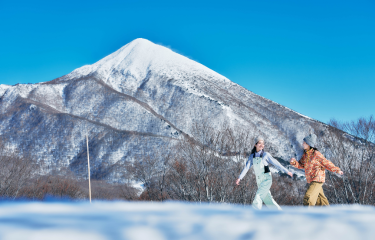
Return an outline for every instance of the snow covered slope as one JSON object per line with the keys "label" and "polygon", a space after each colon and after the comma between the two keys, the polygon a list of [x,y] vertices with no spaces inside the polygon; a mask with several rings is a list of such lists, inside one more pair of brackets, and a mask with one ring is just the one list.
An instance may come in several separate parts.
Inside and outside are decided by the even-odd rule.
{"label": "snow covered slope", "polygon": [[300,207],[284,207],[282,212],[269,210],[256,211],[249,206],[208,204],[163,203],[110,202],[94,202],[93,204],[85,203],[8,203],[0,205],[0,240],[48,240],[52,239],[57,240],[63,239],[76,240],[86,239],[95,240],[117,240],[121,239],[138,240],[151,239],[155,240],[172,239],[212,239],[223,240],[232,239],[277,240],[298,239],[302,240],[317,239],[325,240],[330,239],[350,240],[359,239],[372,239],[375,234],[375,229],[373,225],[375,221],[375,208],[362,206],[335,206],[328,208],[315,208],[311,209]]}
{"label": "snow covered slope", "polygon": [[276,157],[286,160],[293,156],[300,156],[302,138],[315,129],[324,130],[324,124],[304,116],[274,102],[257,95],[232,82],[228,79],[200,64],[161,46],[144,39],[136,39],[110,55],[91,65],[83,66],[64,76],[49,82],[34,84],[20,84],[13,86],[0,85],[0,133],[10,149],[17,149],[21,152],[29,151],[35,159],[44,160],[46,172],[50,167],[69,168],[79,176],[85,173],[85,134],[89,135],[93,161],[92,176],[110,181],[122,181],[120,170],[116,167],[127,161],[131,161],[138,152],[151,152],[154,148],[163,149],[163,145],[190,134],[194,123],[205,121],[215,127],[225,124],[233,128],[245,129],[255,136],[262,135],[266,140],[267,149]]}
{"label": "snow covered slope", "polygon": [[11,87],[11,86],[3,84],[0,84],[0,97],[4,94],[7,89]]}

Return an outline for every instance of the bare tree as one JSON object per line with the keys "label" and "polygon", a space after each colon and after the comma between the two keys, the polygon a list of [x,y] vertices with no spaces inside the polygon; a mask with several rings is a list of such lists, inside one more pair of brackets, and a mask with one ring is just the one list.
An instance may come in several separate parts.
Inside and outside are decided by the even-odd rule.
{"label": "bare tree", "polygon": [[12,150],[3,143],[0,138],[0,196],[2,197],[14,199],[20,197],[20,191],[27,181],[35,175],[38,169],[38,165],[28,157],[20,155],[16,150]]}
{"label": "bare tree", "polygon": [[248,152],[250,148],[249,143],[253,142],[251,132],[247,131],[239,130],[234,131],[225,124],[220,128],[211,126],[207,120],[193,125],[190,136],[179,141],[174,148],[174,152],[173,159],[170,163],[169,171],[166,176],[168,186],[166,191],[171,199],[176,199],[188,201],[205,202],[225,202],[248,203],[256,191],[254,181],[248,181],[248,179],[253,177],[250,173],[240,187],[236,187],[234,183],[245,162]]}
{"label": "bare tree", "polygon": [[362,204],[375,204],[375,184],[375,167],[374,163],[375,155],[375,123],[374,119],[371,115],[369,118],[360,118],[356,121],[346,122],[342,122],[332,119],[329,124],[332,126],[324,134],[322,147],[324,154],[344,171],[345,175],[341,177],[328,172],[327,190],[327,194],[332,203],[345,204],[351,203]]}
{"label": "bare tree", "polygon": [[148,143],[144,141],[141,151],[134,157],[133,161],[125,164],[125,168],[131,179],[137,182],[141,182],[146,190],[141,197],[141,199],[148,200],[158,200],[162,201],[167,198],[165,190],[166,184],[166,175],[169,170],[170,166],[169,162],[170,162],[172,155],[171,149],[171,145],[174,140],[170,138],[170,141],[167,141],[162,145],[157,148],[153,147],[149,147],[153,144],[148,145]]}

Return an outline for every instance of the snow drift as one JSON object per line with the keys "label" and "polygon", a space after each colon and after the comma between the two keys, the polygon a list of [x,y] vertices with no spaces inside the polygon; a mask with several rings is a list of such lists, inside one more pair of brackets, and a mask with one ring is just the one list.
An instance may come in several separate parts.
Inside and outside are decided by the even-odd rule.
{"label": "snow drift", "polygon": [[363,206],[336,206],[324,208],[283,207],[283,212],[267,210],[257,211],[248,206],[210,204],[162,203],[118,202],[70,203],[1,203],[0,208],[0,239],[9,240],[21,240],[36,239],[40,240],[61,239],[79,240],[84,239],[98,240],[106,239],[110,240],[127,239],[131,240],[144,239],[153,239],[157,240],[168,239],[249,239],[259,240],[304,239],[373,239],[375,232],[373,224],[375,220],[375,208]]}

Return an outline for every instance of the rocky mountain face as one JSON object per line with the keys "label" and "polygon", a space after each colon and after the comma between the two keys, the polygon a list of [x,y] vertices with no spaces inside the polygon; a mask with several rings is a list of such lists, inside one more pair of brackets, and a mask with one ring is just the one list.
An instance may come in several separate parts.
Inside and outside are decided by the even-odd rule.
{"label": "rocky mountain face", "polygon": [[144,39],[136,39],[115,52],[92,65],[83,66],[64,76],[49,82],[33,84],[18,84],[14,86],[0,85],[0,134],[7,150],[11,151],[18,150],[21,154],[27,152],[43,164],[43,172],[47,172],[54,168],[69,168],[78,176],[85,176],[87,164],[86,151],[86,133],[89,138],[92,177],[114,182],[122,180],[122,176],[113,166],[117,163],[132,160],[135,155],[141,152],[151,153],[155,149],[162,149],[167,144],[190,134],[193,123],[204,121],[217,128],[224,124],[236,129],[249,129],[254,135],[262,135],[266,140],[267,149],[276,157],[286,160],[293,156],[300,156],[302,138],[315,129],[324,129],[324,124],[300,114],[272,101],[255,94],[202,65],[161,46]]}

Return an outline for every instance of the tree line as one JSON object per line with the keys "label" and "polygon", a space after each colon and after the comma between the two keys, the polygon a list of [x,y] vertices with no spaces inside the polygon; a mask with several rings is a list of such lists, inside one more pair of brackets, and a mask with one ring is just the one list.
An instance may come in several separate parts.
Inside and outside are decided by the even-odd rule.
{"label": "tree line", "polygon": [[[219,128],[204,121],[193,125],[190,135],[179,140],[174,140],[156,148],[152,144],[143,146],[139,152],[132,161],[117,163],[116,168],[121,170],[128,183],[109,183],[99,180],[92,180],[92,198],[106,200],[133,200],[156,201],[174,200],[194,202],[211,202],[220,203],[251,204],[257,189],[254,173],[250,171],[244,178],[239,186],[235,186],[235,181],[243,168],[253,146],[253,140],[260,133],[256,133],[251,129],[233,129],[224,125]],[[375,122],[373,116],[350,122],[342,122],[332,119],[324,129],[317,126],[315,130],[319,138],[319,144],[318,148],[326,158],[330,160],[344,171],[345,175],[341,177],[327,171],[326,184],[324,184],[324,190],[329,201],[333,204],[362,204],[375,205],[375,167],[374,163],[375,151]],[[67,169],[47,174],[41,174],[41,163],[34,162],[32,157],[15,152],[9,153],[0,138],[0,196],[4,199],[44,199],[49,196],[57,198],[88,199],[88,188],[87,179],[77,179],[72,172]],[[276,201],[281,205],[302,205],[302,201],[306,187],[306,181],[298,180],[295,175],[293,179],[284,174],[273,174],[273,183],[271,191]],[[132,186],[131,182],[142,183],[144,190],[141,192]]]}
{"label": "tree line", "polygon": [[[234,183],[245,164],[246,160],[250,153],[255,136],[251,130],[232,129],[228,127],[216,128],[203,122],[193,126],[190,138],[184,138],[168,152],[155,149],[152,154],[140,154],[137,159],[125,166],[128,174],[134,180],[143,184],[144,190],[139,198],[143,200],[162,201],[167,199],[197,202],[211,202],[245,204],[251,203],[257,189],[254,173],[250,171],[241,182],[241,186],[236,186]],[[345,175],[341,176],[327,171],[326,183],[324,187],[327,197],[332,204],[360,204],[375,205],[375,119],[371,116],[367,118],[361,118],[356,121],[346,122],[340,122],[333,119],[323,128],[317,125],[314,130],[320,139],[318,148],[326,158],[330,160],[344,171]],[[306,181],[298,180],[295,174],[293,179],[284,174],[273,174],[273,183],[271,191],[276,201],[282,205],[301,205],[306,187]],[[168,149],[169,145],[163,147]]]}

